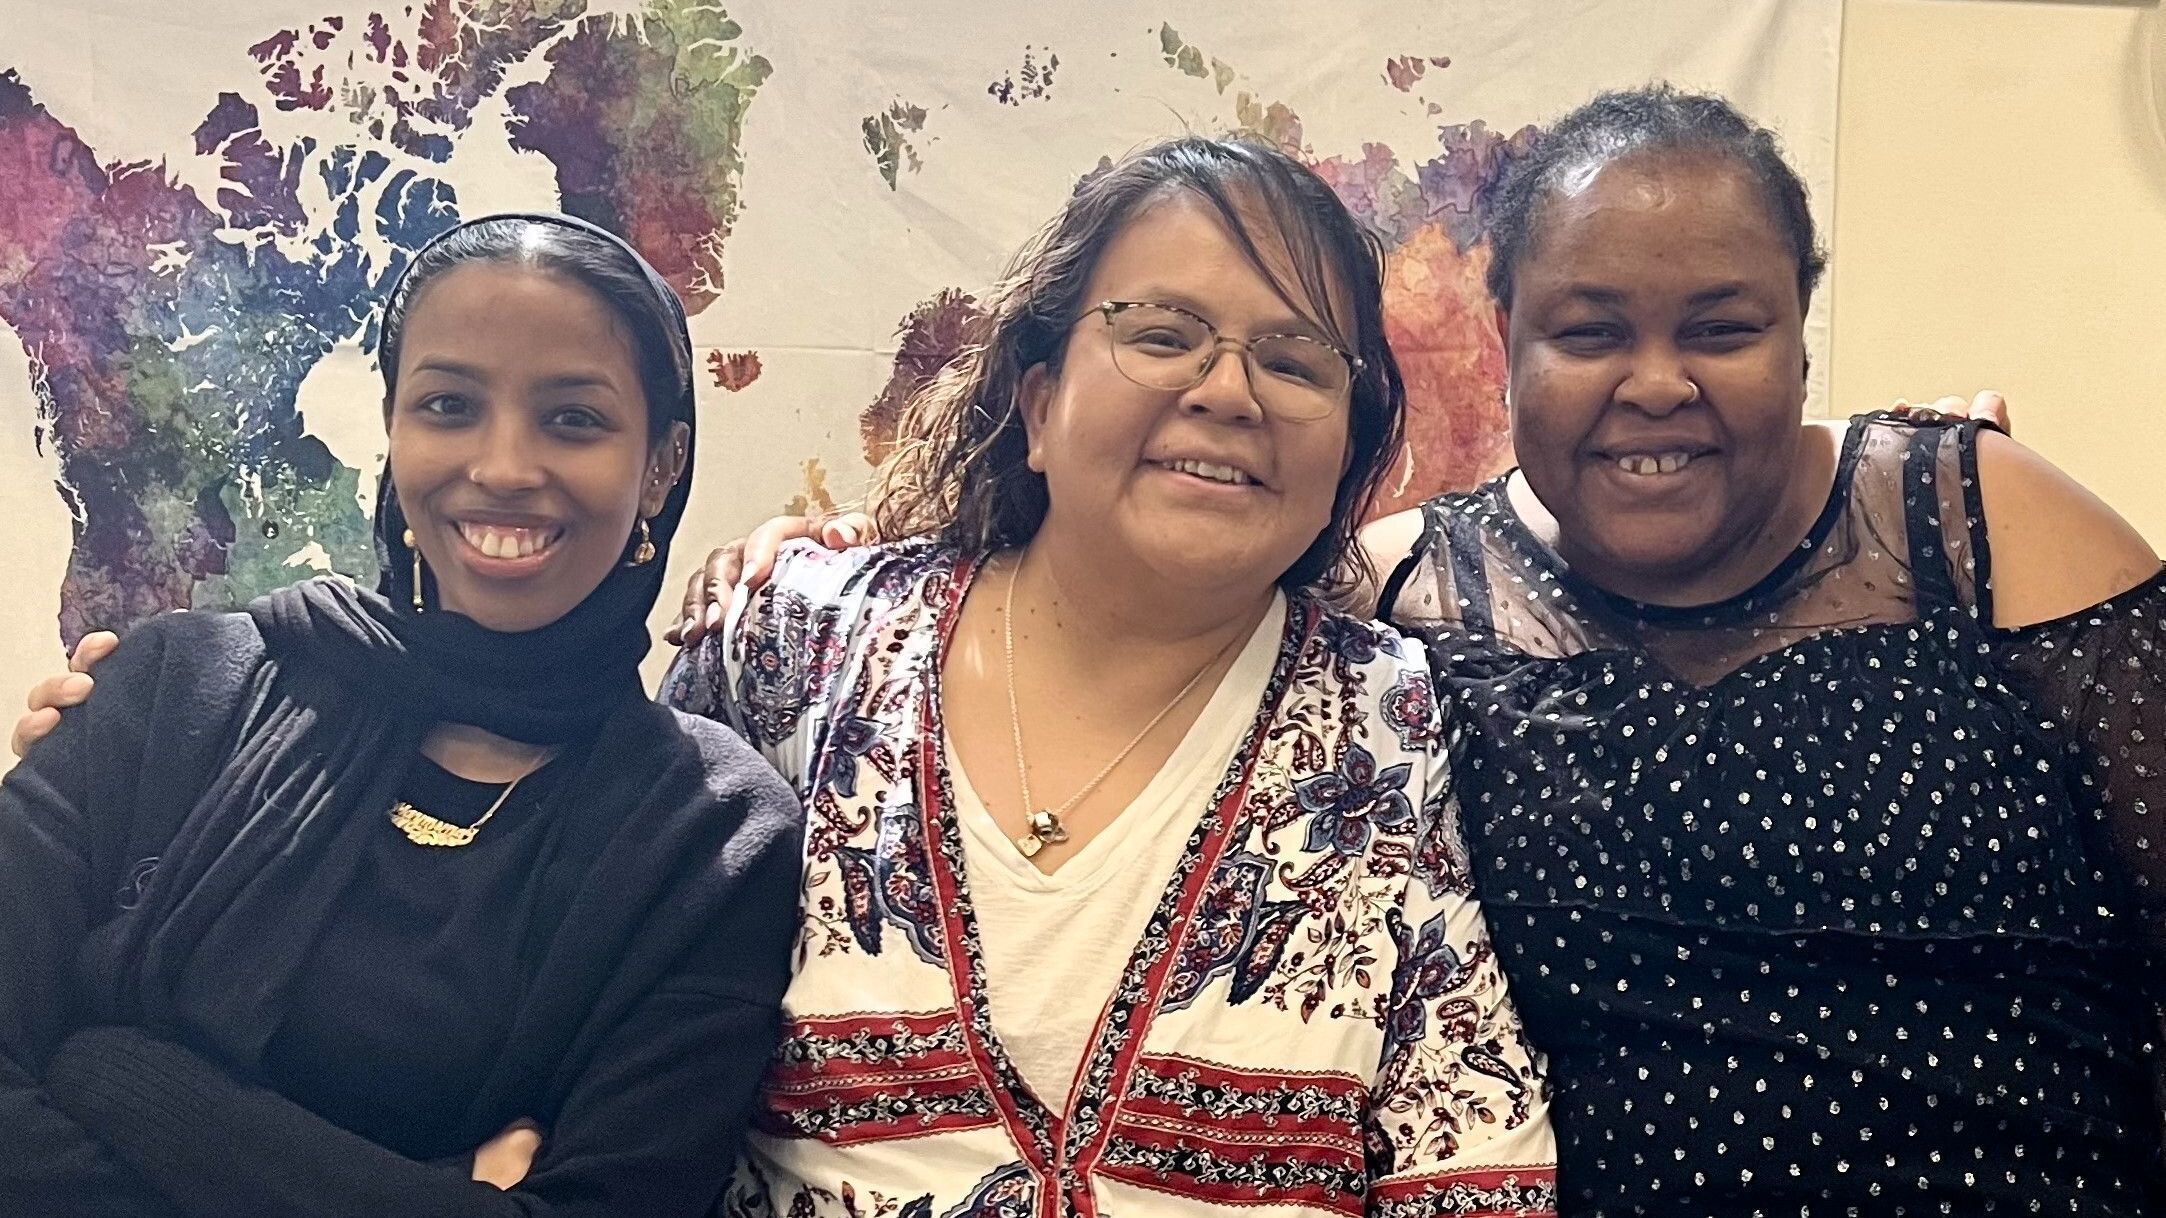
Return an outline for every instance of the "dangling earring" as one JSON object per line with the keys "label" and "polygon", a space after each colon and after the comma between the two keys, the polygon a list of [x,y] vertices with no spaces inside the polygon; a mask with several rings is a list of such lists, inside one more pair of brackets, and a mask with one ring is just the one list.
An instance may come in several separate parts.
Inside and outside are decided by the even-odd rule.
{"label": "dangling earring", "polygon": [[412,557],[412,606],[417,613],[424,611],[423,592],[423,559],[418,549],[416,536],[409,526],[403,532],[402,541],[410,550]]}
{"label": "dangling earring", "polygon": [[651,539],[651,535],[647,519],[641,516],[638,520],[638,533],[639,539],[630,558],[625,565],[631,567],[643,566],[652,561],[657,553]]}

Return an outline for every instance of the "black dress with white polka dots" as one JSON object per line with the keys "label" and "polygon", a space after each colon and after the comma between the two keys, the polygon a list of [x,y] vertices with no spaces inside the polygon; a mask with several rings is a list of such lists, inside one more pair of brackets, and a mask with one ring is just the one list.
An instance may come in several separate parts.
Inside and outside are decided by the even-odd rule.
{"label": "black dress with white polka dots", "polygon": [[1802,545],[1756,587],[1721,604],[1681,611],[1626,601],[1576,579],[1512,512],[1501,482],[1431,502],[1423,543],[1387,585],[1387,615],[1424,635],[1471,728],[1461,795],[1481,895],[1518,1003],[1553,1072],[1564,1213],[1579,1215],[2166,1215],[2166,1170],[2151,1051],[2166,921],[2166,858],[2152,851],[2151,811],[2166,812],[2166,576],[2074,617],[2017,632],[1991,630],[1989,569],[1971,427],[1911,426],[1871,415],[1851,423],[1829,502]]}

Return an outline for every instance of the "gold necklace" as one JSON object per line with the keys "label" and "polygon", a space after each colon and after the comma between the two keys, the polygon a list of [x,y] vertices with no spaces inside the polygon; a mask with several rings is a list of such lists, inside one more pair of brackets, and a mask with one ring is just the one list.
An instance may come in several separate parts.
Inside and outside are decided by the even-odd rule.
{"label": "gold necklace", "polygon": [[[1097,787],[1148,736],[1151,731],[1187,697],[1214,666],[1243,636],[1238,634],[1213,654],[1177,693],[1100,770],[1056,809],[1041,808],[1028,812],[1028,832],[1012,840],[1024,857],[1033,858],[1047,846],[1070,840],[1062,818]],[[1035,804],[1029,785],[1016,691],[1012,621],[1013,596],[1022,560],[1020,553],[1006,585],[1002,619],[1007,692],[1018,782],[1026,811]]]}
{"label": "gold necklace", "polygon": [[390,812],[390,820],[411,842],[419,846],[437,848],[459,848],[471,844],[482,828],[506,803],[514,790],[527,774],[523,774],[509,783],[480,818],[469,825],[463,826],[444,821],[425,812],[404,800],[396,802]]}

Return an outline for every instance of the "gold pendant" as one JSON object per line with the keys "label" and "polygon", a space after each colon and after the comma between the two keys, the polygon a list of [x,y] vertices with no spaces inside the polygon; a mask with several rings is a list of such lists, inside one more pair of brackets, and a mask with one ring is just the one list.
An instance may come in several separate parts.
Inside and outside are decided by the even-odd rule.
{"label": "gold pendant", "polygon": [[1025,858],[1034,858],[1045,846],[1066,842],[1070,835],[1061,823],[1057,814],[1047,810],[1041,810],[1032,814],[1028,822],[1029,832],[1015,839],[1015,843]]}
{"label": "gold pendant", "polygon": [[470,845],[477,836],[476,827],[456,825],[430,815],[403,801],[398,801],[390,812],[390,821],[414,844],[426,847],[456,848]]}

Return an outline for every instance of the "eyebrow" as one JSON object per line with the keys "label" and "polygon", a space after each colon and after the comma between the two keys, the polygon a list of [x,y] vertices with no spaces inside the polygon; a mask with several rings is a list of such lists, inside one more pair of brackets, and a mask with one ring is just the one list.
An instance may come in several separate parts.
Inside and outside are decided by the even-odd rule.
{"label": "eyebrow", "polygon": [[[1617,289],[1587,285],[1574,285],[1567,294],[1571,297],[1602,306],[1621,307],[1626,303],[1627,294]],[[1731,282],[1699,291],[1686,298],[1688,307],[1696,308],[1733,299],[1745,295],[1747,290],[1743,283]]]}
{"label": "eyebrow", "polygon": [[[601,388],[616,391],[619,387],[612,378],[599,373],[572,372],[549,377],[540,382],[540,388],[547,389]],[[473,366],[455,360],[431,357],[423,360],[415,365],[413,373],[433,372],[479,383],[485,379],[479,370]]]}
{"label": "eyebrow", "polygon": [[470,365],[451,360],[439,358],[424,358],[413,367],[413,373],[433,372],[476,381],[482,379],[478,371]]}
{"label": "eyebrow", "polygon": [[[1289,312],[1278,321],[1265,324],[1257,329],[1256,335],[1275,334],[1291,335],[1313,339],[1336,347],[1339,343],[1321,328],[1298,312]],[[1148,290],[1137,295],[1121,298],[1175,306],[1204,318],[1216,327],[1221,323],[1211,316],[1211,312],[1192,297],[1178,291]]]}
{"label": "eyebrow", "polygon": [[1742,284],[1733,282],[1704,290],[1689,297],[1687,302],[1690,307],[1698,307],[1737,298],[1746,294],[1746,287]]}

